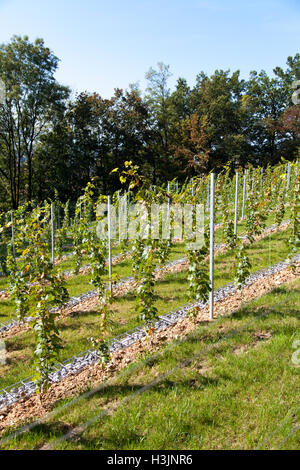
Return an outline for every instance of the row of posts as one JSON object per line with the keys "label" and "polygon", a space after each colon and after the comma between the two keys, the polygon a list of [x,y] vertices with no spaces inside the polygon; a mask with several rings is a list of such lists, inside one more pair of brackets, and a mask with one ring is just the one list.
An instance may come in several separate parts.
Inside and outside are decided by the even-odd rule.
{"label": "row of posts", "polygon": [[[51,203],[51,257],[53,264],[55,259],[54,256],[54,207]],[[241,219],[244,219],[245,204],[246,198],[247,200],[246,193],[246,185],[248,173],[246,169],[244,173],[243,184],[243,190],[242,211],[242,215]],[[239,183],[239,174],[237,171],[236,176],[236,185],[235,208],[235,234],[236,236],[237,220],[237,203]],[[286,193],[288,193],[290,184],[291,172],[291,166],[289,162],[287,169],[287,184]],[[13,211],[11,211],[12,238],[13,254],[15,257],[14,233],[13,220]],[[210,204],[210,185],[209,183],[207,192],[208,200],[208,208]],[[108,207],[110,212],[110,195],[108,198]],[[170,182],[168,182],[168,195],[170,192]],[[176,182],[176,190],[178,193],[178,182]],[[170,207],[170,198],[168,198],[168,207]],[[192,197],[194,194],[194,187],[192,187]],[[298,166],[298,160],[297,162],[297,168]],[[111,229],[109,226],[109,232]]]}
{"label": "row of posts", "polygon": [[[209,266],[210,284],[209,307],[209,311],[210,319],[213,320],[214,304],[214,252],[215,208],[215,174],[211,172],[210,181],[208,185],[208,206],[210,209],[210,247]],[[111,227],[111,197],[108,195],[108,206],[107,210],[108,222],[108,246],[109,284],[109,289],[112,290],[112,250]],[[234,236],[237,237],[238,213],[239,174],[240,173],[236,172],[235,185],[235,206],[234,229]],[[54,205],[51,203],[51,259],[54,266],[55,260],[54,226]],[[247,198],[246,190],[247,186],[247,178],[249,177],[249,173],[246,169],[243,176],[242,210],[241,220],[244,220],[245,209],[245,205]],[[13,255],[15,258],[14,226],[13,212],[11,210],[11,225],[12,247]],[[286,194],[288,194],[291,177],[291,164],[289,163],[287,167],[287,179]],[[168,198],[168,207],[170,210],[170,198]],[[168,195],[170,191],[170,183],[168,183]],[[297,160],[296,173],[298,170],[298,162]],[[178,183],[177,181],[176,191],[178,192]]]}

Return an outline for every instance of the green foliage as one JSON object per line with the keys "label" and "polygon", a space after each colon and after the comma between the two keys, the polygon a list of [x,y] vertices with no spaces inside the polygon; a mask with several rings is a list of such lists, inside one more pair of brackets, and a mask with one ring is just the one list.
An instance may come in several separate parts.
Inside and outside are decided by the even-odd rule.
{"label": "green foliage", "polygon": [[[96,178],[102,194],[109,194],[120,188],[120,181],[113,169],[131,161],[152,184],[159,185],[174,179],[181,185],[185,179],[208,174],[212,169],[218,174],[228,161],[244,168],[250,164],[259,164],[266,168],[269,163],[279,163],[282,154],[290,161],[297,156],[299,145],[299,109],[291,103],[292,81],[299,78],[299,54],[288,58],[286,71],[276,66],[274,77],[268,77],[265,71],[251,72],[248,80],[241,79],[239,71],[216,70],[210,77],[202,71],[198,74],[193,87],[188,86],[186,79],[179,78],[173,91],[169,88],[170,66],[158,62],[156,69],[151,67],[146,76],[148,86],[144,97],[136,84],[126,91],[117,88],[111,98],[105,99],[96,93],[84,92],[69,100],[70,90],[56,82],[55,75],[59,60],[40,38],[32,42],[26,37],[14,36],[9,43],[0,45],[0,78],[6,87],[6,100],[0,107],[0,209],[16,208],[27,199],[32,205],[34,200],[39,203],[53,194],[56,187],[63,203],[70,199],[73,205],[92,175]],[[121,184],[126,183],[127,175],[121,175]]]}
{"label": "green foliage", "polygon": [[[26,315],[31,318],[31,325],[35,333],[36,342],[34,354],[35,361],[34,380],[38,390],[43,392],[47,390],[49,383],[49,375],[53,369],[53,365],[57,361],[61,343],[55,321],[58,313],[51,311],[51,308],[63,305],[68,299],[68,294],[65,284],[64,276],[55,270],[51,259],[48,242],[49,211],[49,207],[46,203],[43,207],[38,207],[21,219],[14,218],[16,257],[9,253],[8,266],[10,273],[10,293],[15,302],[18,315],[20,320],[24,320]],[[23,244],[26,239],[26,248]]]}
{"label": "green foliage", "polygon": [[107,253],[107,238],[103,239],[99,238],[95,227],[91,224],[93,217],[96,223],[101,222],[104,216],[96,211],[98,206],[104,199],[101,195],[95,202],[94,198],[95,194],[95,185],[89,182],[84,190],[84,194],[78,199],[75,211],[74,238],[74,253],[76,257],[76,264],[75,272],[78,272],[81,264],[83,253],[89,258],[91,269],[91,284],[97,289],[98,295],[99,327],[99,339],[91,338],[92,343],[96,348],[100,357],[100,363],[105,365],[109,360],[109,351],[105,343],[104,339],[111,324],[110,315],[110,306],[112,298],[112,293],[107,287],[103,278],[107,271],[106,263]]}
{"label": "green foliage", "polygon": [[101,340],[96,340],[95,338],[91,338],[91,341],[94,348],[97,352],[99,356],[99,363],[103,366],[107,365],[110,362],[111,358],[109,347],[105,341],[100,339]]}
{"label": "green foliage", "polygon": [[247,248],[245,243],[242,240],[235,250],[235,276],[234,280],[235,284],[241,292],[245,284],[246,279],[250,274],[251,264],[249,258],[247,254]]}
{"label": "green foliage", "polygon": [[[49,308],[61,305],[68,299],[63,276],[53,267],[50,257],[50,205],[46,202],[41,206],[24,205],[14,212],[13,219],[16,257],[13,256],[10,213],[2,214],[0,234],[5,250],[5,262],[10,273],[11,291],[20,321],[32,316],[32,326],[36,334],[35,361],[35,374],[37,386],[42,391],[47,389],[49,376],[61,345],[55,321],[57,315],[49,312]],[[88,184],[76,203],[74,220],[70,222],[69,203],[63,206],[56,196],[56,207],[64,208],[64,218],[62,224],[56,231],[55,244],[58,257],[63,256],[63,248],[67,235],[73,235],[74,253],[77,273],[82,264],[83,254],[88,258],[91,268],[91,283],[97,289],[99,301],[99,336],[92,341],[99,354],[101,363],[106,364],[110,359],[107,337],[112,324],[111,315],[112,292],[108,289],[103,277],[107,275],[107,235],[102,239],[97,237],[96,224],[102,222],[105,215],[97,211],[98,204],[107,201],[107,197],[99,195],[99,189],[94,181]],[[285,193],[286,187],[285,164],[265,170],[264,180],[261,179],[261,169],[251,168],[251,189],[248,195],[246,215],[247,237],[253,242],[255,236],[260,234],[265,226],[265,220],[270,211],[275,209],[275,219],[278,225],[283,219],[286,202],[292,206],[290,246],[290,257],[297,252],[299,245],[299,179],[295,173],[296,165],[292,165],[292,186],[286,199]],[[171,215],[171,238],[155,240],[150,239],[150,214],[145,210],[143,224],[137,225],[137,238],[132,241],[124,240],[123,249],[132,242],[133,275],[138,285],[136,301],[136,310],[141,320],[146,323],[149,334],[158,316],[155,291],[155,269],[158,264],[165,264],[168,260],[174,228],[174,215]],[[128,161],[120,175],[131,189],[131,201],[149,209],[152,203],[165,203],[168,199],[175,203],[205,203],[207,199],[207,188],[208,178],[203,177],[185,182],[177,192],[172,184],[168,192],[165,187],[151,186],[149,179],[140,173],[140,167]],[[188,265],[189,301],[207,302],[210,287],[207,265],[204,261],[208,254],[209,229],[205,227],[205,245],[200,249],[188,249]],[[235,244],[233,231],[232,212],[234,196],[234,186],[231,176],[231,166],[227,165],[217,180],[216,207],[221,213],[223,232],[228,247],[233,248]],[[235,250],[236,268],[235,284],[241,289],[251,269],[245,244],[241,243]],[[198,311],[197,306],[188,313],[195,317]],[[160,236],[162,231],[162,216],[159,222]],[[116,194],[112,199],[116,204]]]}
{"label": "green foliage", "polygon": [[64,205],[59,205],[58,207],[62,206],[64,210],[64,216],[63,220],[62,225],[61,227],[56,229],[55,234],[55,246],[57,258],[60,259],[62,258],[63,254],[64,245],[66,244],[68,236],[68,233],[70,229],[69,203],[71,201],[66,201],[68,202]]}
{"label": "green foliage", "polygon": [[230,249],[234,249],[236,245],[236,237],[234,233],[234,224],[232,220],[229,220],[227,211],[225,217],[224,215],[223,232],[225,237],[226,243],[226,244]]}
{"label": "green foliage", "polygon": [[170,240],[161,240],[161,239],[155,242],[155,253],[159,263],[160,265],[166,264],[169,258],[172,244]]}
{"label": "green foliage", "polygon": [[246,226],[247,232],[247,236],[251,243],[254,241],[254,237],[261,234],[262,231],[265,227],[265,221],[267,217],[266,212],[266,204],[269,203],[267,199],[262,200],[260,199],[256,201],[255,196],[254,187],[250,193],[248,201],[247,213]]}
{"label": "green foliage", "polygon": [[86,254],[85,245],[89,245],[91,231],[90,222],[90,214],[94,207],[93,197],[94,193],[94,186],[92,183],[88,183],[88,184],[84,190],[84,193],[77,201],[75,209],[75,218],[73,226],[73,240],[75,263],[75,268],[74,273],[77,275],[82,264],[83,255]]}
{"label": "green foliage", "polygon": [[284,193],[285,192],[281,191],[275,211],[275,224],[276,224],[278,228],[282,222],[284,218],[285,212],[285,206]]}
{"label": "green foliage", "polygon": [[145,245],[144,241],[139,239],[140,238],[136,238],[133,243],[132,246],[132,269],[133,277],[137,283],[140,279],[142,274],[141,269],[143,252],[144,252]]}
{"label": "green foliage", "polygon": [[128,239],[126,238],[127,239],[122,239],[120,243],[120,253],[123,259],[125,258],[128,253],[130,245],[130,243]]}
{"label": "green foliage", "polygon": [[[189,284],[189,291],[188,298],[190,302],[197,302],[199,301],[204,303],[208,301],[209,293],[211,291],[210,282],[207,264],[204,262],[209,252],[208,243],[208,235],[206,231],[205,235],[205,243],[202,248],[197,250],[189,249],[187,253],[188,253],[188,262],[189,260],[188,273],[187,277]],[[198,307],[196,306],[187,311],[189,316],[197,316],[198,311]]]}
{"label": "green foliage", "polygon": [[8,275],[7,260],[8,250],[8,246],[9,242],[11,239],[11,231],[9,231],[9,229],[5,227],[8,216],[8,214],[0,214],[0,262],[1,270],[4,275]]}
{"label": "green foliage", "polygon": [[232,202],[233,198],[232,197],[233,180],[230,179],[231,165],[229,164],[225,166],[218,184],[217,197],[219,194],[219,202],[218,207],[222,215],[222,220],[223,228],[222,226],[224,240],[226,244],[230,249],[234,249],[236,245],[236,238],[234,232],[234,225],[233,221],[234,217],[234,208]]}
{"label": "green foliage", "polygon": [[149,331],[158,317],[157,309],[154,304],[156,298],[154,292],[155,281],[153,271],[154,273],[154,257],[153,248],[150,243],[150,245],[145,245],[142,254],[140,267],[139,272],[141,279],[140,283],[137,289],[137,297],[136,310],[139,315],[140,319],[146,323],[148,331]]}
{"label": "green foliage", "polygon": [[[150,228],[149,209],[156,196],[146,178],[139,173],[139,166],[135,165],[131,162],[125,162],[125,168],[120,174],[120,181],[124,184],[128,184],[128,189],[135,189],[135,204],[141,204],[145,210],[144,215],[145,219],[139,221],[136,226],[136,233],[132,248],[132,263],[133,275],[135,279],[139,284],[137,289],[136,310],[140,319],[146,323],[148,333],[150,331],[158,317],[158,312],[154,304],[156,298],[154,292],[155,281],[154,274],[156,258],[163,259],[168,255],[168,248],[159,241],[151,239]],[[146,232],[142,234],[142,226]]]}
{"label": "green foliage", "polygon": [[[290,222],[291,231],[290,236],[288,242],[290,249],[288,259],[291,260],[295,254],[299,251],[300,245],[300,224],[299,219],[300,197],[300,172],[298,172],[297,178],[293,190],[292,209],[291,224]],[[292,269],[295,270],[295,263],[292,263]]]}
{"label": "green foliage", "polygon": [[46,132],[50,122],[55,120],[64,112],[64,103],[69,95],[69,89],[58,84],[53,76],[58,66],[58,58],[44,45],[44,41],[38,37],[33,44],[25,37],[14,36],[10,43],[0,45],[0,79],[4,82],[6,91],[6,101],[0,105],[0,144],[1,152],[0,167],[5,168],[0,175],[1,182],[10,195],[12,208],[16,209],[19,205],[22,191],[26,190],[28,203],[33,200],[33,179],[34,153],[41,134]]}

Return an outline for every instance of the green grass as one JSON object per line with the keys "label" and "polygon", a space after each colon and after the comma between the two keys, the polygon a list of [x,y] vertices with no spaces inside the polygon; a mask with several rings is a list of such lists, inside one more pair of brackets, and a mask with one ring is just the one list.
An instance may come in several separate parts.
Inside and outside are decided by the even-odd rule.
{"label": "green grass", "polygon": [[[93,311],[83,312],[79,311],[59,320],[59,329],[64,347],[59,358],[62,361],[91,347],[90,338],[99,336],[99,319],[97,310]],[[32,352],[34,348],[34,337],[32,331],[27,331],[6,340],[6,349],[9,355],[6,366],[0,366],[0,389],[8,386],[32,374]],[[155,292],[157,296],[156,306],[160,314],[166,313],[173,309],[181,306],[187,302],[187,294],[188,284],[185,272],[174,274],[169,274],[163,279],[156,283]],[[268,244],[265,239],[255,243],[249,247],[249,255],[253,265],[252,272],[281,260],[287,255],[287,247],[285,242],[287,235],[284,231],[269,237]],[[114,322],[110,332],[110,337],[116,336],[137,326],[140,322],[135,311],[135,292],[130,292],[123,297],[115,298],[112,305],[112,318]],[[216,256],[215,264],[215,284],[217,288],[233,280],[234,276],[234,259],[232,251]],[[80,286],[74,284],[74,288],[80,290]],[[71,282],[76,282],[74,277]]]}
{"label": "green grass", "polygon": [[[53,446],[58,449],[80,450],[185,449],[277,449],[300,449],[300,409],[298,389],[300,368],[292,364],[293,342],[300,337],[300,278],[292,283],[276,288],[270,293],[244,306],[231,316],[220,318],[212,324],[203,324],[185,339],[162,345],[158,353],[145,355],[139,363],[130,365],[107,384],[105,388],[74,405],[68,399],[57,405],[57,415],[25,434],[6,443],[4,448],[17,449],[27,449],[38,448],[48,442],[54,443],[71,428],[79,425],[94,417],[112,404],[120,404],[114,412],[95,421],[73,440],[60,442]],[[154,381],[151,387],[140,394],[135,393]],[[58,408],[63,404],[70,406],[64,410]]]}
{"label": "green grass", "polygon": [[[75,261],[73,253],[72,256],[68,256],[66,259],[59,262],[58,266],[61,271],[74,271],[75,267]],[[0,279],[0,290],[5,289],[9,287],[9,277],[5,276],[1,276]],[[112,250],[112,255],[114,256],[120,253],[120,251],[119,247],[113,247]],[[82,267],[90,262],[88,257],[87,256],[83,256],[82,261]]]}

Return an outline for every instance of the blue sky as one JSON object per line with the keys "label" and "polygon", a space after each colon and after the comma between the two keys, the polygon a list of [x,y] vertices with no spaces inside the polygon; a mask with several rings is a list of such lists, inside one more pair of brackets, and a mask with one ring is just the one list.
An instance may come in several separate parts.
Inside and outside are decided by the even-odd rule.
{"label": "blue sky", "polygon": [[197,74],[202,70],[211,75],[216,68],[239,70],[246,79],[250,70],[265,70],[271,74],[274,67],[279,65],[284,67],[287,56],[300,52],[300,0],[114,0],[0,0],[0,43],[8,42],[14,34],[29,36],[31,40],[41,36],[46,43],[61,60],[59,70],[56,75],[58,80],[70,86],[76,91],[97,91],[104,97],[111,96],[115,87],[127,88],[129,83],[140,82],[141,88],[145,87],[144,73],[159,61],[169,64],[173,75],[169,85],[173,87],[178,77],[185,77],[192,86]]}

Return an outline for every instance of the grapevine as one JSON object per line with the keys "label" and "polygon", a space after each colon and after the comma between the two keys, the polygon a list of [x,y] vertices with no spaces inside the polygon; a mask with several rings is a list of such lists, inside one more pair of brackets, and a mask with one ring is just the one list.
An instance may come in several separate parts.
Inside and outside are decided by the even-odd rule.
{"label": "grapevine", "polygon": [[[35,345],[34,356],[35,360],[34,379],[38,391],[42,392],[46,391],[49,385],[49,378],[61,348],[61,342],[56,324],[57,311],[50,311],[51,308],[63,305],[68,299],[68,294],[65,284],[64,276],[55,270],[50,255],[47,237],[49,222],[49,207],[45,203],[43,207],[37,207],[18,224],[15,241],[18,252],[15,259],[11,253],[8,257],[8,265],[10,272],[11,295],[15,301],[17,310],[20,320],[24,320],[26,314],[32,319],[30,323],[35,333]],[[24,250],[24,240],[25,236],[28,243]]]}

